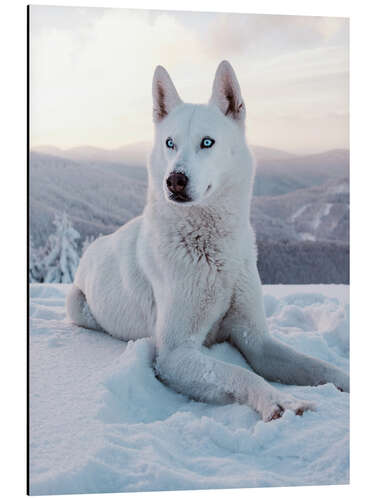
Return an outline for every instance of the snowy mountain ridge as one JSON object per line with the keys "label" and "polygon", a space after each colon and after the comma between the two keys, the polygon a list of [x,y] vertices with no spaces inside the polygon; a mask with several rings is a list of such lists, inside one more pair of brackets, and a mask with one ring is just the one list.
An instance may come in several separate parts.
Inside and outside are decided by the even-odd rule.
{"label": "snowy mountain ridge", "polygon": [[[334,151],[321,155],[312,155],[305,166],[302,158],[275,150],[260,150],[254,188],[256,194],[252,199],[251,220],[256,232],[262,270],[262,280],[273,283],[279,267],[292,262],[286,251],[293,250],[293,269],[287,269],[288,282],[306,283],[310,280],[322,282],[348,282],[349,203],[348,154],[344,151]],[[49,237],[56,230],[53,222],[56,215],[66,213],[71,220],[74,228],[80,234],[79,249],[86,242],[103,234],[109,234],[134,217],[142,213],[146,199],[147,185],[147,170],[139,164],[113,162],[73,160],[49,154],[30,152],[30,236],[37,255],[39,247],[44,247]],[[307,246],[303,250],[305,256],[310,251],[310,258],[306,260],[296,246],[299,242],[315,243],[315,247]],[[341,268],[336,269],[331,260],[336,252]],[[277,246],[284,242],[293,243],[293,248],[285,249]],[[301,265],[307,269],[303,277],[300,270]],[[284,257],[284,262],[279,260],[280,250]],[[326,247],[331,257],[322,252]],[[318,262],[318,267],[312,269],[313,262]],[[139,154],[137,144],[132,150]],[[326,243],[336,246],[329,250]]]}
{"label": "snowy mountain ridge", "polygon": [[[30,152],[30,191],[31,231],[36,243],[41,243],[51,231],[53,213],[64,210],[69,213],[75,226],[83,237],[100,233],[107,234],[142,212],[146,197],[147,181],[147,172],[144,168],[127,164],[86,161],[75,161],[57,156]],[[254,196],[252,221],[260,238],[271,240],[289,239],[294,240],[303,239],[303,234],[312,234],[313,239],[348,241],[349,190],[347,156],[345,152],[332,151],[332,158],[326,153],[324,168],[314,164],[306,168],[297,161],[296,157],[289,158],[282,155],[276,161],[277,151],[267,155],[273,159],[258,160],[254,191],[259,194]],[[316,235],[313,223],[309,229],[303,226],[317,217],[317,212],[330,196],[338,195],[332,200],[333,208],[325,217],[325,223],[329,215],[333,220]],[[311,202],[308,210],[293,217],[307,202]]]}

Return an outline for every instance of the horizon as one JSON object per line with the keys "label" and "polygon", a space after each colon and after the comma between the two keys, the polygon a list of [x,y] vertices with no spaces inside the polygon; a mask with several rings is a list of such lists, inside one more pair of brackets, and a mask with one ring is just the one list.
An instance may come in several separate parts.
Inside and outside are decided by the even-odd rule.
{"label": "horizon", "polygon": [[160,63],[167,69],[182,99],[187,102],[208,101],[216,68],[221,60],[228,59],[235,69],[247,107],[247,139],[249,143],[300,155],[317,153],[337,149],[349,149],[349,22],[347,18],[150,10],[130,9],[30,6],[30,149],[49,145],[64,149],[86,146],[112,150],[139,142],[151,142],[153,134],[151,85],[154,68]]}
{"label": "horizon", "polygon": [[[101,151],[112,152],[129,147],[136,146],[142,144],[147,143],[147,146],[152,146],[152,141],[138,141],[133,143],[125,144],[111,148],[102,147],[91,144],[79,144],[72,146],[66,147],[60,147],[53,144],[39,144],[30,146],[29,151],[39,152],[41,151],[35,151],[36,149],[45,148],[49,148],[56,149],[62,152],[67,152],[76,149],[81,149],[88,148],[97,149]],[[300,153],[274,147],[270,146],[266,146],[261,144],[248,144],[250,149],[255,148],[263,149],[267,149],[273,151],[279,151],[280,153],[284,153],[297,156],[304,156],[317,155],[335,151],[341,151],[350,152],[350,147],[334,148],[324,149],[312,152],[306,152]]]}

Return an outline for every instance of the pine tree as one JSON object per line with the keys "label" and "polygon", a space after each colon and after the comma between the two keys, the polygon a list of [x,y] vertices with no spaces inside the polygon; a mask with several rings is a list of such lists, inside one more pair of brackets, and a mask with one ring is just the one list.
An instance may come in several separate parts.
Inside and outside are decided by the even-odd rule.
{"label": "pine tree", "polygon": [[46,269],[46,273],[44,281],[48,283],[71,283],[79,263],[79,254],[78,243],[80,239],[80,234],[73,227],[71,220],[66,213],[55,215],[54,224],[57,230],[48,238],[46,256],[44,260],[44,264]]}
{"label": "pine tree", "polygon": [[30,236],[29,245],[29,282],[43,282],[44,278],[45,271],[44,264],[44,254],[42,248],[36,248],[34,244],[33,236]]}

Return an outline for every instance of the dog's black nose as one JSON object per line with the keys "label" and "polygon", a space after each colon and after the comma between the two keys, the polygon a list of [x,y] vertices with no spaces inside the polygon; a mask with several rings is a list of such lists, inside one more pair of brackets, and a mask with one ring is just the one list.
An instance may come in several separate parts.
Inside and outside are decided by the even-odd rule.
{"label": "dog's black nose", "polygon": [[170,192],[176,195],[183,195],[187,184],[188,182],[188,178],[182,173],[180,173],[172,172],[167,179],[166,182],[168,189]]}

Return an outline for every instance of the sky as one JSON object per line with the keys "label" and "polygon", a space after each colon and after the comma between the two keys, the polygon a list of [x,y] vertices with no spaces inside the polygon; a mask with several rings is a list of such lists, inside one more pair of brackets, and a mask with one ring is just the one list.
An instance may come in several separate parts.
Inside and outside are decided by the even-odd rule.
{"label": "sky", "polygon": [[345,18],[159,11],[124,9],[30,6],[30,146],[53,145],[62,148],[88,145],[110,149],[133,143],[153,140],[151,84],[154,68],[161,63],[168,71],[182,99],[187,102],[208,102],[211,92],[214,74],[221,60],[229,59],[236,72],[247,108],[247,136],[250,144],[299,153],[312,153],[332,149],[349,147],[349,20]]}

